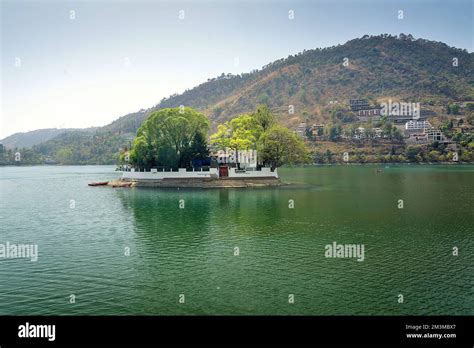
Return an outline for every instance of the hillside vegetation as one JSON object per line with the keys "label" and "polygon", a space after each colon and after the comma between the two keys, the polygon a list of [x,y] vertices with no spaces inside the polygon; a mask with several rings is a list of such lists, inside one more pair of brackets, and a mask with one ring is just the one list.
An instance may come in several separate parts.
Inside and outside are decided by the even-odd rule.
{"label": "hillside vegetation", "polygon": [[[419,102],[424,111],[436,117],[443,114],[446,104],[457,101],[474,100],[474,54],[462,49],[450,47],[443,43],[414,38],[410,35],[393,36],[385,34],[377,36],[365,36],[334,47],[308,50],[268,64],[261,69],[239,75],[222,74],[178,95],[173,95],[149,109],[126,115],[106,126],[89,133],[81,131],[68,131],[34,146],[33,151],[41,158],[48,158],[61,163],[114,163],[118,157],[120,149],[129,145],[136,132],[148,115],[159,109],[183,106],[192,107],[209,117],[212,133],[218,124],[223,123],[242,113],[252,112],[258,104],[266,104],[284,126],[292,127],[304,120],[323,123],[332,121],[335,109],[347,110],[349,99],[366,98],[374,105],[387,98],[409,102]],[[13,147],[27,147],[32,145],[18,142]],[[357,121],[349,118],[345,122]]]}

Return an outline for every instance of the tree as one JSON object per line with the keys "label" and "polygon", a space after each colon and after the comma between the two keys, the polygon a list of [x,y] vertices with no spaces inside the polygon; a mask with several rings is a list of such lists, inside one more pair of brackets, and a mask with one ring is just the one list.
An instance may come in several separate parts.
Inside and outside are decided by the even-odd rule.
{"label": "tree", "polygon": [[169,108],[153,112],[139,129],[131,151],[131,163],[148,169],[154,166],[185,167],[189,166],[191,149],[196,136],[200,137],[199,142],[205,141],[206,136],[209,129],[209,121],[205,115],[190,108]]}
{"label": "tree", "polygon": [[72,163],[73,152],[72,149],[68,148],[62,148],[60,149],[59,149],[56,155],[60,163],[67,164]]}
{"label": "tree", "polygon": [[247,150],[255,147],[256,143],[260,136],[262,132],[262,127],[254,117],[250,115],[244,114],[234,118],[230,122],[231,130],[230,147],[236,151],[241,150]]}
{"label": "tree", "polygon": [[417,148],[412,146],[408,146],[405,152],[405,155],[408,161],[412,162],[416,162],[417,160],[418,150]]}
{"label": "tree", "polygon": [[203,160],[209,157],[209,152],[206,139],[201,133],[197,133],[195,136],[187,153],[183,154],[183,161],[190,163],[194,160]]}
{"label": "tree", "polygon": [[149,169],[156,164],[156,157],[153,153],[152,146],[148,144],[146,138],[143,136],[138,136],[133,143],[132,149],[130,152],[130,163],[134,164],[140,168]]}
{"label": "tree", "polygon": [[285,164],[296,164],[309,162],[309,154],[302,140],[295,134],[285,127],[279,125],[275,125],[262,134],[258,145],[260,157],[264,165],[269,165],[272,169],[272,170]]}
{"label": "tree", "polygon": [[275,117],[271,112],[266,105],[258,105],[255,112],[252,115],[260,126],[261,126],[263,131],[266,131],[272,127],[276,122]]}
{"label": "tree", "polygon": [[447,114],[449,114],[458,115],[460,110],[460,106],[456,104],[448,104],[447,107]]}
{"label": "tree", "polygon": [[[258,141],[264,129],[253,115],[242,114],[234,118],[229,122],[218,126],[217,132],[211,135],[211,143],[219,148],[224,150],[228,148],[236,151],[236,158],[238,159],[238,154],[239,150],[244,150],[255,149]],[[239,161],[236,166],[240,167]]]}
{"label": "tree", "polygon": [[328,163],[332,163],[334,154],[329,150],[331,149],[327,149],[324,155],[326,158]]}
{"label": "tree", "polygon": [[471,114],[466,117],[466,120],[470,125],[474,125],[474,114]]}
{"label": "tree", "polygon": [[401,141],[403,140],[403,136],[397,127],[393,126],[391,135],[391,139],[395,140],[400,142]]}
{"label": "tree", "polygon": [[338,124],[332,124],[327,127],[326,127],[329,140],[333,141],[337,141],[337,140],[340,136],[342,129],[342,127]]}
{"label": "tree", "polygon": [[430,161],[435,162],[439,161],[440,153],[439,151],[433,150],[428,153],[428,157]]}
{"label": "tree", "polygon": [[225,149],[230,147],[230,141],[231,131],[230,126],[228,122],[226,122],[226,123],[218,125],[217,128],[217,132],[211,135],[210,139],[210,143],[220,149]]}

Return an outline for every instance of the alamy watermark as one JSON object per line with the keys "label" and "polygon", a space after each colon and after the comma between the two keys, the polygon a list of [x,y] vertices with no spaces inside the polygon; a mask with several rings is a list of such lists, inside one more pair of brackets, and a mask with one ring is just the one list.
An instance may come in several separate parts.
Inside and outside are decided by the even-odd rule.
{"label": "alamy watermark", "polygon": [[420,116],[420,103],[408,102],[393,102],[390,98],[387,102],[381,103],[381,109],[382,107],[381,114],[383,116],[412,116],[413,119],[418,119]]}
{"label": "alamy watermark", "polygon": [[357,258],[357,261],[361,262],[364,261],[365,255],[365,248],[364,244],[339,244],[335,241],[331,244],[327,244],[325,247],[325,258]]}
{"label": "alamy watermark", "polygon": [[255,163],[256,165],[257,157],[257,150],[241,150],[237,151],[226,149],[228,150],[219,150],[217,153],[217,159],[218,163],[222,164],[241,163],[250,163],[248,164]]}
{"label": "alamy watermark", "polygon": [[31,262],[36,262],[38,259],[38,245],[34,244],[13,244],[7,241],[5,244],[0,244],[0,259],[14,259],[21,258],[30,259]]}

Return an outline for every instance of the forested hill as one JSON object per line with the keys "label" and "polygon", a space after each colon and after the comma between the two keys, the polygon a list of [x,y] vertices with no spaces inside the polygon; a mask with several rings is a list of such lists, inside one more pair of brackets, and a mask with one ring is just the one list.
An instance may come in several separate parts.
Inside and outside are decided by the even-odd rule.
{"label": "forested hill", "polygon": [[[194,107],[206,112],[213,122],[221,121],[239,113],[250,111],[259,103],[263,103],[285,116],[289,105],[293,105],[298,113],[317,114],[322,106],[333,100],[347,103],[349,99],[365,97],[371,99],[382,97],[393,97],[428,103],[444,102],[456,100],[474,100],[474,54],[464,50],[450,47],[443,43],[414,38],[408,34],[398,36],[383,35],[354,39],[342,45],[321,49],[313,49],[274,62],[266,66],[262,70],[237,76],[223,75],[216,79],[212,79],[180,95],[173,96],[162,101],[157,107],[172,107],[183,105]],[[348,66],[342,65],[346,57]]]}
{"label": "forested hill", "polygon": [[33,146],[49,140],[59,135],[72,130],[64,128],[63,129],[51,128],[46,129],[41,129],[28,132],[16,133],[7,137],[0,141],[5,147],[10,148],[14,148],[31,147]]}
{"label": "forested hill", "polygon": [[[165,107],[189,106],[204,112],[210,119],[213,126],[238,114],[253,110],[257,104],[267,104],[279,117],[283,124],[292,125],[306,118],[316,120],[325,118],[330,101],[338,101],[338,105],[346,105],[351,98],[366,98],[374,102],[377,98],[391,98],[419,102],[423,105],[442,105],[454,101],[474,100],[474,54],[462,49],[450,47],[443,43],[414,38],[410,35],[393,36],[385,34],[377,36],[365,36],[334,47],[308,50],[270,63],[261,69],[239,75],[222,74],[178,95],[173,95],[149,109],[126,115],[92,133],[76,132],[66,132],[35,147],[34,151],[57,160],[70,157],[72,163],[76,163],[72,158],[81,158],[80,163],[113,163],[118,153],[118,148],[127,144],[142,122],[153,111]],[[288,105],[294,106],[294,114],[288,114]],[[29,145],[16,143],[19,147]]]}

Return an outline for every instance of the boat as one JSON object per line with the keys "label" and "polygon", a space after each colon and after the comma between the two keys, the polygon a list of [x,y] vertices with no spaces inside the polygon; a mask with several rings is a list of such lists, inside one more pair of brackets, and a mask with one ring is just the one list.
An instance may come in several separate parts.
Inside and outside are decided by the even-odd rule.
{"label": "boat", "polygon": [[108,181],[104,181],[106,182],[97,182],[89,183],[88,186],[103,186],[108,184]]}

